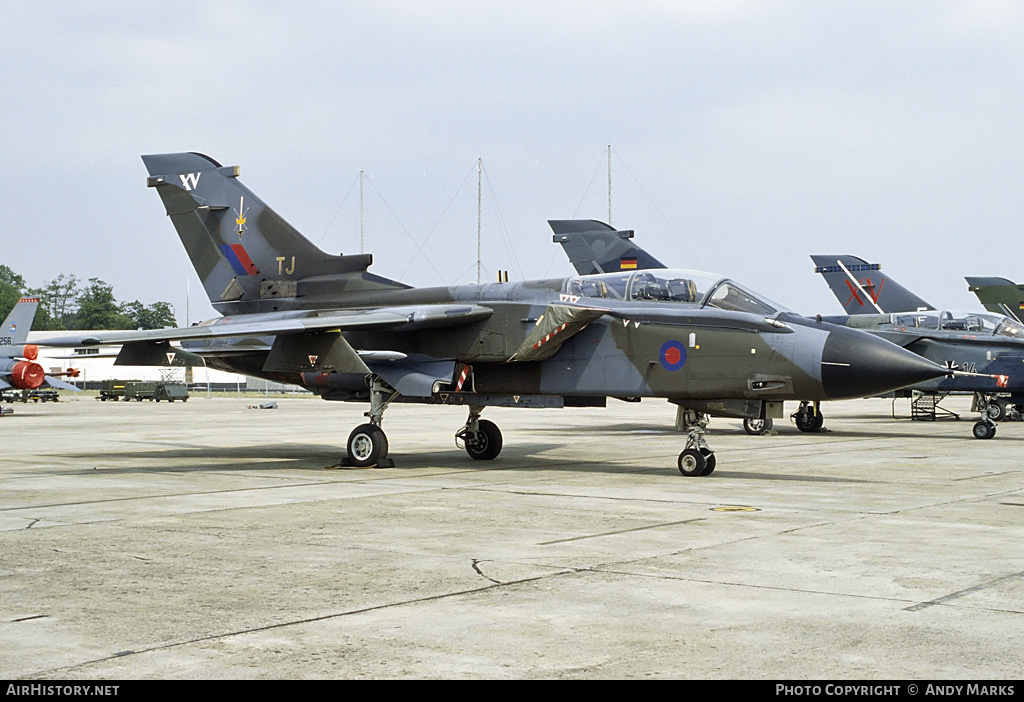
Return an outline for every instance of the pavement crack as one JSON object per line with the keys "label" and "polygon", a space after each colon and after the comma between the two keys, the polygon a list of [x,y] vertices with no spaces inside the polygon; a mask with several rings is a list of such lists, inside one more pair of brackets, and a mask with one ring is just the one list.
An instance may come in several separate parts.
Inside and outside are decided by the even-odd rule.
{"label": "pavement crack", "polygon": [[494,579],[488,576],[481,570],[480,565],[483,561],[477,559],[473,559],[472,564],[473,570],[479,575],[489,581],[495,584],[500,585],[504,584],[503,582]]}
{"label": "pavement crack", "polygon": [[40,614],[35,615],[31,615],[17,618],[10,620],[12,623],[28,621],[38,619],[46,618],[50,615]]}
{"label": "pavement crack", "polygon": [[599,533],[561,539],[538,543],[538,545],[543,546],[577,541],[608,536],[630,533],[690,523],[705,521],[705,517],[699,517],[684,520],[661,523],[632,528]]}
{"label": "pavement crack", "polygon": [[1014,573],[983,583],[925,602],[918,603],[909,607],[905,608],[905,611],[919,611],[934,606],[947,604],[949,602],[983,590],[1008,580],[1019,578],[1024,576],[1024,571]]}

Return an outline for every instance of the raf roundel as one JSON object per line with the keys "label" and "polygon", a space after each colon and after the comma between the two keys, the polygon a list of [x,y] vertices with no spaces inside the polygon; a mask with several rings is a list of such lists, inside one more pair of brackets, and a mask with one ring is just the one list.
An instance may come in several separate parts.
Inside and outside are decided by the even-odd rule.
{"label": "raf roundel", "polygon": [[684,366],[687,357],[686,350],[683,344],[674,340],[668,340],[662,346],[660,350],[659,357],[661,365],[668,371],[676,371]]}

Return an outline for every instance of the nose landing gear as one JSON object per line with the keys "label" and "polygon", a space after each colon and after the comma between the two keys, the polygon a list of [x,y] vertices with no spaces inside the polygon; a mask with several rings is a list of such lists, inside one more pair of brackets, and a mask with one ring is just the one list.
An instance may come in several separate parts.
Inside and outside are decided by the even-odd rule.
{"label": "nose landing gear", "polygon": [[688,477],[694,477],[710,475],[716,467],[716,458],[713,452],[704,439],[708,418],[704,413],[682,407],[681,418],[682,429],[688,433],[686,448],[679,454],[677,465],[681,474]]}
{"label": "nose landing gear", "polygon": [[798,429],[803,432],[821,432],[823,425],[823,419],[818,402],[811,403],[806,401],[802,401],[798,409],[791,416],[794,420]]}
{"label": "nose landing gear", "polygon": [[979,392],[975,393],[972,409],[981,413],[980,419],[973,427],[972,432],[974,437],[978,439],[992,439],[996,433],[996,426],[993,420],[1000,420],[1006,417],[1006,404],[1001,404],[996,397]]}

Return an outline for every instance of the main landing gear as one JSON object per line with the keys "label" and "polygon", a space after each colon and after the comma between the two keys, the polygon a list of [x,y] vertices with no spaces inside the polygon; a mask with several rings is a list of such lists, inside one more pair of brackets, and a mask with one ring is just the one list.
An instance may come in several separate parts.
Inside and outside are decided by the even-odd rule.
{"label": "main landing gear", "polygon": [[823,425],[823,419],[818,402],[811,403],[803,400],[796,411],[791,416],[794,420],[798,429],[803,432],[821,432]]}
{"label": "main landing gear", "polygon": [[[394,461],[388,458],[389,445],[387,437],[381,427],[384,411],[399,394],[375,375],[370,380],[370,410],[364,414],[370,421],[356,427],[349,436],[346,447],[348,455],[343,464],[359,467],[394,467]],[[471,458],[478,460],[491,460],[498,456],[503,444],[501,431],[493,422],[480,418],[483,406],[471,406],[467,423],[456,433],[456,444],[465,449]]]}
{"label": "main landing gear", "polygon": [[479,418],[484,407],[478,406],[470,406],[470,413],[466,425],[455,434],[456,445],[465,448],[470,457],[477,460],[492,460],[499,454],[502,448],[502,436],[498,427],[492,422]]}
{"label": "main landing gear", "polygon": [[688,477],[693,477],[710,475],[716,468],[716,457],[704,439],[708,419],[704,413],[689,409],[681,408],[682,430],[688,433],[686,447],[679,455],[677,462],[678,468],[681,474]]}
{"label": "main landing gear", "polygon": [[373,375],[370,380],[370,411],[364,414],[370,421],[355,428],[349,436],[346,447],[348,454],[347,463],[357,467],[394,467],[394,461],[387,458],[389,448],[387,438],[381,426],[384,411],[390,403],[398,394],[377,377]]}

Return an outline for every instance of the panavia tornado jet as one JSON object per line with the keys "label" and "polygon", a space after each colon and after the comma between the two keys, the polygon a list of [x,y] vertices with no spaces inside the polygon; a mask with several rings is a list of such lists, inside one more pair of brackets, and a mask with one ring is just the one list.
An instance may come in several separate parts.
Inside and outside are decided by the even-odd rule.
{"label": "panavia tornado jet", "polygon": [[150,175],[146,184],[156,190],[215,308],[225,316],[187,328],[72,336],[49,342],[62,347],[121,342],[124,354],[137,346],[161,349],[174,340],[206,358],[210,367],[301,386],[325,399],[369,403],[368,421],[352,430],[347,442],[347,463],[358,466],[393,465],[382,423],[388,405],[400,401],[467,406],[468,419],[455,438],[473,459],[494,460],[503,446],[498,426],[480,416],[485,407],[604,406],[607,399],[664,398],[684,408],[687,443],[676,464],[686,476],[708,475],[716,468],[716,456],[705,440],[706,416],[769,417],[788,399],[824,400],[872,395],[945,374],[946,369],[868,333],[798,317],[729,279],[704,273],[665,270],[649,278],[632,271],[508,283],[417,288],[369,273],[372,255],[330,255],[317,248],[239,181],[238,167],[226,167],[199,153],[142,156]]}
{"label": "panavia tornado jet", "polygon": [[981,420],[973,426],[973,435],[983,440],[994,436],[996,427],[992,420],[1004,419],[1009,405],[1024,406],[1024,324],[1003,314],[949,310],[938,310],[882,273],[879,266],[849,255],[812,255],[816,272],[821,274],[849,315],[823,317],[824,321],[864,330],[891,341],[932,361],[957,371],[947,377],[927,380],[907,388],[904,392],[914,391],[934,396],[949,394],[975,394],[974,409],[982,413]]}
{"label": "panavia tornado jet", "polygon": [[[78,391],[78,388],[45,373],[43,367],[37,362],[39,350],[37,345],[27,343],[28,336],[40,299],[36,298],[20,298],[0,327],[0,389],[15,388],[25,390],[34,390],[46,384],[53,387]],[[71,370],[66,373],[74,375],[75,371]]]}

